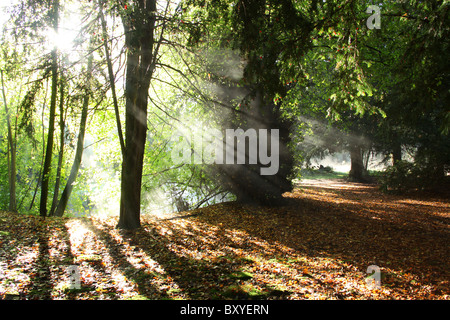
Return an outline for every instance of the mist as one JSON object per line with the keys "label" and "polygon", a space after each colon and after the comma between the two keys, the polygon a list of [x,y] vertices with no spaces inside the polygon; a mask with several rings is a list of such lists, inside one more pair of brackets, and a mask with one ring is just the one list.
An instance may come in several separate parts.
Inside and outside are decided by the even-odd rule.
{"label": "mist", "polygon": [[[351,163],[350,154],[347,152],[337,152],[339,153],[327,154],[324,158],[318,157],[311,158],[311,166],[316,168],[322,166],[326,167],[328,166],[332,168],[334,172],[345,173],[349,172],[351,167]],[[383,163],[384,156],[380,155],[371,155],[369,161],[367,170],[380,171],[386,169],[387,165]]]}
{"label": "mist", "polygon": [[[347,173],[351,170],[351,160],[349,151],[347,150],[349,144],[358,144],[362,146],[365,152],[364,157],[366,157],[367,150],[372,150],[372,141],[367,137],[340,130],[332,126],[326,121],[321,121],[300,115],[299,121],[307,126],[308,130],[302,131],[302,141],[297,144],[297,152],[301,152],[306,159],[302,164],[303,168],[311,167],[317,169],[321,165],[325,167],[331,167],[334,172]],[[367,170],[380,171],[384,170],[387,166],[384,155],[370,152],[369,159],[367,165]]]}

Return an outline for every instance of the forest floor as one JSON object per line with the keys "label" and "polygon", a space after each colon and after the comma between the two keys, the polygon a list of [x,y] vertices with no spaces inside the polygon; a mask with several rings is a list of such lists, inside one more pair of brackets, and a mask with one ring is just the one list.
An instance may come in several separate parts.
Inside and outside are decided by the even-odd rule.
{"label": "forest floor", "polygon": [[[446,299],[450,298],[449,250],[450,236],[450,201],[442,197],[427,195],[389,195],[381,193],[375,185],[358,184],[336,180],[306,180],[298,184],[293,192],[285,194],[286,204],[275,208],[258,207],[228,202],[178,214],[142,217],[142,228],[135,232],[123,232],[116,229],[117,217],[74,218],[47,218],[0,212],[0,298],[5,299]],[[374,264],[381,272],[380,283],[369,282],[367,268]]]}

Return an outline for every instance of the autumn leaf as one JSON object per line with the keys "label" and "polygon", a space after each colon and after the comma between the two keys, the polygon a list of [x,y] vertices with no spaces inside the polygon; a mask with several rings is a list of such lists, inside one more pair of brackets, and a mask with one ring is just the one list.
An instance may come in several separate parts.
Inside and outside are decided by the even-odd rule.
{"label": "autumn leaf", "polygon": [[[42,219],[36,217],[0,211],[0,297],[18,299],[127,299],[134,297],[153,299],[448,299],[450,284],[446,277],[449,235],[448,231],[449,203],[447,199],[404,197],[382,194],[373,186],[330,181],[317,184],[302,183],[301,188],[285,195],[290,201],[286,205],[273,208],[244,205],[231,202],[213,205],[164,220],[148,215],[142,217],[142,228],[133,233],[122,233],[116,229],[117,217],[95,217],[80,219]],[[369,286],[364,279],[371,275],[366,272],[369,265],[378,265],[381,270],[381,287]],[[63,290],[69,282],[68,266],[77,267],[82,290]]]}

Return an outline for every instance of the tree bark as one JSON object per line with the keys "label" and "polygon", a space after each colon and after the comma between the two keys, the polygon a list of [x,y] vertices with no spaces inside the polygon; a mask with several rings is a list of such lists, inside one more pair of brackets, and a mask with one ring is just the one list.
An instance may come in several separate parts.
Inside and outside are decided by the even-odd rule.
{"label": "tree bark", "polygon": [[64,132],[65,128],[64,113],[64,84],[65,83],[61,82],[60,91],[59,115],[60,137],[60,142],[56,178],[53,197],[52,204],[50,211],[50,215],[53,215],[57,205],[59,195],[59,191],[61,180],[61,174],[63,162],[64,150]]}
{"label": "tree bark", "polygon": [[350,148],[351,165],[351,169],[349,173],[349,178],[353,181],[360,182],[364,182],[365,180],[365,173],[363,161],[362,152],[361,146],[357,145],[351,145]]}
{"label": "tree bark", "polygon": [[143,165],[147,128],[147,118],[148,92],[154,67],[154,56],[153,52],[156,6],[156,0],[138,1],[133,12],[129,15],[122,16],[125,33],[125,39],[128,50],[125,95],[126,99],[125,136],[125,147],[123,155],[121,183],[120,215],[117,227],[121,229],[132,230],[140,227],[140,206]]}
{"label": "tree bark", "polygon": [[[29,209],[30,211],[33,207],[39,187],[41,186],[43,168],[45,157],[45,155],[43,151],[42,155],[40,167],[39,174],[34,191],[32,199],[30,203],[28,211]],[[45,104],[47,100],[48,88],[48,82],[47,80],[46,87],[44,97],[43,102],[44,100],[44,104],[42,108],[41,118],[42,130],[42,150],[46,149],[45,148],[45,131],[44,118],[45,108],[46,108]]]}
{"label": "tree bark", "polygon": [[392,153],[393,161],[393,165],[394,165],[398,162],[402,160],[402,155],[401,144],[398,142],[397,141],[394,145],[393,151]]}

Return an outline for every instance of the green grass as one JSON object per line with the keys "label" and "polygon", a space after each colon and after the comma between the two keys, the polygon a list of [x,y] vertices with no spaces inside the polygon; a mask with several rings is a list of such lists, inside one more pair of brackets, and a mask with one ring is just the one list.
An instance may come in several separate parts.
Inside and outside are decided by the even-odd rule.
{"label": "green grass", "polygon": [[348,177],[348,173],[346,172],[340,172],[320,170],[304,169],[302,169],[300,174],[302,180],[306,180],[327,179],[343,179]]}
{"label": "green grass", "polygon": [[243,271],[239,271],[232,273],[230,276],[231,278],[241,280],[247,280],[253,278],[253,275],[251,273]]}
{"label": "green grass", "polygon": [[75,260],[75,263],[88,262],[101,262],[102,260],[102,256],[93,254],[87,254],[89,255],[84,254],[80,254]]}
{"label": "green grass", "polygon": [[224,292],[222,293],[224,297],[231,299],[247,299],[254,300],[263,299],[267,297],[268,293],[261,290],[257,288],[250,284],[234,284],[225,288]]}
{"label": "green grass", "polygon": [[[336,172],[331,169],[332,168],[326,167],[330,169],[326,170],[306,169],[301,169],[300,174],[301,180],[308,180],[329,179],[344,179],[348,178],[348,172]],[[377,171],[369,170],[369,176],[373,177],[374,178],[378,178],[382,175],[382,171]]]}

